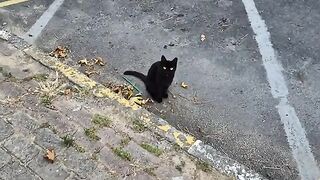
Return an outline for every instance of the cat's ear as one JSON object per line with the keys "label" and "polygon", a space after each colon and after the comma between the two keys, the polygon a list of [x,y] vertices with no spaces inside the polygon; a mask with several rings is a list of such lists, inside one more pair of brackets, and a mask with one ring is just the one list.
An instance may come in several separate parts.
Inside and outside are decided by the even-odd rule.
{"label": "cat's ear", "polygon": [[176,57],[171,61],[176,65],[177,65],[178,58]]}
{"label": "cat's ear", "polygon": [[167,61],[167,60],[163,54],[161,57],[161,61]]}

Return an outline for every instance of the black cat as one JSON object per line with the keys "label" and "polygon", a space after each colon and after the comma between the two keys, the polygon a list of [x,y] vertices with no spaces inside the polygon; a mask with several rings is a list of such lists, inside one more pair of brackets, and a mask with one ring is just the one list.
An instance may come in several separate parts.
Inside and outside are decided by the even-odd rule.
{"label": "black cat", "polygon": [[162,54],[161,60],[154,63],[150,68],[148,72],[147,76],[139,72],[133,71],[126,71],[125,70],[124,75],[131,75],[136,77],[140,79],[144,82],[145,85],[147,90],[153,99],[159,103],[163,102],[162,101],[162,98],[166,98],[169,96],[168,95],[167,91],[173,80],[175,72],[176,71],[178,58],[174,58],[172,61],[168,61]]}

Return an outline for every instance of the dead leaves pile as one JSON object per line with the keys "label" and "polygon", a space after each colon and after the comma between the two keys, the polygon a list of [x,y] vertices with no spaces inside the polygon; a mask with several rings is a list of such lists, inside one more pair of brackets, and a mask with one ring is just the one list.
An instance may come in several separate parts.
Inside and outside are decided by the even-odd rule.
{"label": "dead leaves pile", "polygon": [[107,85],[106,83],[106,87],[112,90],[113,92],[122,96],[126,99],[128,100],[134,96],[134,91],[132,90],[134,90],[132,86],[121,84],[108,83]]}
{"label": "dead leaves pile", "polygon": [[66,58],[69,52],[68,48],[67,48],[63,46],[58,46],[57,48],[50,53],[48,54],[51,56],[57,58]]}
{"label": "dead leaves pile", "polygon": [[144,99],[141,95],[142,94],[134,94],[134,89],[131,85],[119,84],[109,83],[105,85],[105,86],[110,89],[115,93],[123,97],[128,100],[137,104],[141,106],[146,104],[147,103],[151,101],[148,97],[148,99]]}
{"label": "dead leaves pile", "polygon": [[78,61],[78,65],[79,64],[84,67],[85,67],[84,73],[89,77],[90,76],[94,74],[99,74],[99,72],[95,70],[95,66],[93,65],[105,66],[105,63],[101,57],[96,57],[98,58],[88,59],[90,60],[86,59],[83,59]]}

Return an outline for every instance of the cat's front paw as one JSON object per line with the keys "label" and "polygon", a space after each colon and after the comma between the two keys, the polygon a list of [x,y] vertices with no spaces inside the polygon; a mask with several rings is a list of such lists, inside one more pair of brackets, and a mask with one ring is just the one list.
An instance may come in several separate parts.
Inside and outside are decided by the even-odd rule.
{"label": "cat's front paw", "polygon": [[168,98],[168,94],[166,93],[164,93],[163,96],[163,98]]}
{"label": "cat's front paw", "polygon": [[155,101],[159,103],[163,102],[162,101],[162,98],[155,98]]}

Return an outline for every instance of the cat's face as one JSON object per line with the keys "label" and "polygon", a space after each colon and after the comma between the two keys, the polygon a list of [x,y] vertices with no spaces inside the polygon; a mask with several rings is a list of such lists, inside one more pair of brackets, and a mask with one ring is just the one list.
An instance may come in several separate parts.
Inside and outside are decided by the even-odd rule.
{"label": "cat's face", "polygon": [[165,75],[170,77],[173,76],[176,70],[177,66],[177,62],[178,58],[174,58],[173,60],[169,61],[164,57],[166,56],[162,56],[161,59],[161,72]]}

